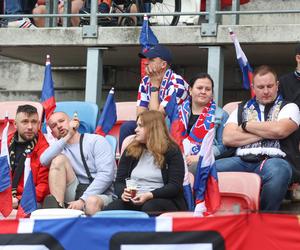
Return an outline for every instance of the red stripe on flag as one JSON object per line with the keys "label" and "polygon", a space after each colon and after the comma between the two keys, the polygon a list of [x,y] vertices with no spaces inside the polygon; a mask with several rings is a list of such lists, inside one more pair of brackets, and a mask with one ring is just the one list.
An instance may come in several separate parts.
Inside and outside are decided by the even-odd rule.
{"label": "red stripe on flag", "polygon": [[48,99],[42,102],[42,104],[45,110],[46,116],[46,117],[47,122],[50,116],[51,116],[54,111],[56,107],[55,97],[53,96]]}
{"label": "red stripe on flag", "polygon": [[12,234],[17,233],[18,229],[19,221],[17,220],[2,220],[0,224],[0,234]]}

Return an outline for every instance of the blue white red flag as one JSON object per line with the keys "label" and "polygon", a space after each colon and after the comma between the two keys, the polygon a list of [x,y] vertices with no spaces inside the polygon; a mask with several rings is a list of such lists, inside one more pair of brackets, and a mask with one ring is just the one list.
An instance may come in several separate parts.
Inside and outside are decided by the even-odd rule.
{"label": "blue white red flag", "polygon": [[248,90],[251,89],[251,95],[253,98],[254,94],[252,90],[253,72],[253,70],[250,65],[246,56],[242,49],[235,33],[229,28],[229,30],[230,36],[233,42],[235,47],[236,55],[240,68],[242,72],[243,80],[243,88]]}
{"label": "blue white red flag", "polygon": [[52,78],[52,73],[51,66],[50,57],[48,54],[47,56],[45,69],[43,86],[42,90],[41,101],[45,111],[45,116],[47,121],[54,111],[56,107],[56,103],[54,93],[54,84]]}
{"label": "blue white red flag", "polygon": [[214,128],[211,128],[204,138],[202,144],[200,151],[200,157],[198,163],[195,179],[194,187],[195,201],[196,205],[194,213],[196,215],[202,215],[205,211],[209,214],[213,213],[219,208],[221,199],[219,191],[217,173],[215,164],[215,160],[213,152],[213,142],[215,134]]}
{"label": "blue white red flag", "polygon": [[[145,52],[149,50],[152,47],[159,43],[158,39],[157,38],[153,32],[149,25],[148,16],[146,15],[144,15],[144,19],[140,35],[139,40],[140,43],[142,47],[142,51]],[[147,62],[147,59],[146,58],[142,58],[141,61],[141,78],[142,78],[146,75],[145,71],[145,67]]]}
{"label": "blue white red flag", "polygon": [[6,217],[11,213],[12,209],[12,201],[11,182],[10,167],[9,162],[10,162],[9,158],[7,142],[9,123],[8,116],[6,116],[5,119],[6,123],[2,133],[1,146],[0,167],[0,211],[4,217]]}
{"label": "blue white red flag", "polygon": [[[166,114],[170,122],[170,134],[171,136],[179,146],[182,153],[183,151],[183,136],[185,132],[185,128],[183,123],[180,120],[178,109],[176,91],[174,91],[169,100],[167,105],[165,109]],[[183,185],[184,196],[189,209],[191,212],[194,208],[194,200],[189,180],[189,175],[187,167],[185,163],[185,175]]]}
{"label": "blue white red flag", "polygon": [[104,136],[109,133],[109,132],[112,128],[116,122],[117,118],[116,107],[116,105],[114,97],[114,88],[111,88],[108,95],[99,120],[96,128],[95,133]]}
{"label": "blue white red flag", "polygon": [[31,169],[31,161],[29,156],[27,156],[27,157],[24,164],[24,187],[23,192],[18,209],[17,216],[17,218],[23,218],[28,217],[31,213],[37,209],[36,192]]}

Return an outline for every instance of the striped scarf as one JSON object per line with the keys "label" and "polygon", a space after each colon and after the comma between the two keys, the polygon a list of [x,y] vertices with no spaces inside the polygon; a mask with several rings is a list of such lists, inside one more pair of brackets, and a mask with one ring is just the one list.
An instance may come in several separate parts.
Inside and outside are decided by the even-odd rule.
{"label": "striped scarf", "polygon": [[[247,102],[243,107],[242,118],[242,122],[247,121],[276,121],[280,111],[283,100],[282,96],[278,95],[275,101],[271,104],[265,105],[265,112],[264,119],[262,119],[262,113],[259,105],[255,97]],[[242,156],[251,154],[258,155],[267,155],[272,157],[276,156],[285,157],[286,154],[280,149],[280,144],[279,140],[275,139],[263,139],[263,140],[250,144],[242,146],[237,149],[237,155]],[[267,107],[271,107],[268,112]]]}
{"label": "striped scarf", "polygon": [[192,112],[191,107],[191,101],[189,97],[179,108],[179,116],[181,121],[184,125],[185,129],[183,144],[184,150],[185,155],[197,155],[200,151],[203,139],[210,129],[214,127],[214,123],[216,106],[215,102],[212,100],[204,107],[202,112],[199,116],[196,122],[192,127],[189,134],[187,134],[187,131],[189,119]]}

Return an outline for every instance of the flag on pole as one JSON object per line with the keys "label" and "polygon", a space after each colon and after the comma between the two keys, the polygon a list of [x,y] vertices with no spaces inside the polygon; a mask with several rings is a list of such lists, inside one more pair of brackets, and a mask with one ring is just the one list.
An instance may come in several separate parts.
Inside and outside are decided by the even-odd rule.
{"label": "flag on pole", "polygon": [[[166,114],[170,122],[170,134],[171,136],[179,146],[182,153],[183,151],[183,134],[185,131],[184,125],[180,120],[178,109],[176,91],[174,91],[169,100],[165,109]],[[183,185],[184,196],[188,207],[188,210],[192,211],[194,208],[194,200],[189,180],[189,175],[187,166],[185,161],[185,173]]]}
{"label": "flag on pole", "polygon": [[43,87],[42,90],[41,101],[45,111],[46,122],[47,121],[54,111],[56,107],[56,103],[54,95],[54,84],[52,78],[52,72],[51,68],[50,55],[47,55],[46,62],[44,77]]}
{"label": "flag on pole", "polygon": [[11,213],[12,209],[12,198],[11,183],[11,179],[9,162],[9,156],[7,142],[9,123],[8,116],[7,114],[5,118],[6,124],[5,122],[5,127],[2,133],[1,147],[0,166],[0,211],[4,217],[6,217]]}
{"label": "flag on pole", "polygon": [[109,133],[109,132],[112,128],[117,120],[116,105],[114,97],[114,88],[111,88],[108,95],[99,120],[96,128],[95,133],[104,136]]}
{"label": "flag on pole", "polygon": [[195,201],[196,205],[194,213],[195,216],[202,216],[205,211],[207,214],[211,214],[215,212],[219,208],[221,200],[218,185],[218,181],[214,155],[213,152],[213,142],[215,134],[214,127],[208,131],[208,132],[204,138],[202,144],[200,151],[200,157],[198,162],[195,180],[194,187]]}
{"label": "flag on pole", "polygon": [[240,68],[242,72],[243,80],[243,88],[248,90],[251,89],[251,96],[254,97],[254,93],[252,89],[253,73],[253,71],[251,67],[245,54],[242,49],[235,33],[233,32],[231,28],[229,28],[229,31],[231,39],[233,42],[235,47],[236,55]]}
{"label": "flag on pole", "polygon": [[[148,16],[146,15],[144,15],[144,19],[140,35],[139,40],[140,43],[142,47],[142,51],[145,52],[149,50],[152,47],[159,43],[157,38],[153,32],[149,25]],[[145,71],[145,67],[147,62],[147,58],[142,58],[141,61],[141,78],[142,78],[146,75]]]}
{"label": "flag on pole", "polygon": [[30,156],[27,156],[24,166],[24,187],[23,192],[18,209],[17,214],[17,218],[23,218],[28,217],[31,213],[37,209],[36,192],[31,169],[31,163]]}

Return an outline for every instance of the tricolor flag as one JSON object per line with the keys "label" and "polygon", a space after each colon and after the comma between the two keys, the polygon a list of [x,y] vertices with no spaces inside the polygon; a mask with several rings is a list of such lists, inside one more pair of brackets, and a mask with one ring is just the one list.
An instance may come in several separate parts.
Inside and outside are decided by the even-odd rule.
{"label": "tricolor flag", "polygon": [[24,187],[23,192],[20,203],[18,208],[17,217],[18,218],[23,218],[28,217],[31,213],[37,209],[36,192],[31,169],[31,163],[30,156],[27,156],[24,166]]}
{"label": "tricolor flag", "polygon": [[47,121],[54,111],[56,107],[56,103],[54,95],[54,84],[52,78],[52,72],[51,68],[50,55],[47,55],[46,64],[45,69],[43,86],[42,90],[41,101],[45,111],[46,122]]}
{"label": "tricolor flag", "polygon": [[7,142],[9,123],[8,116],[6,116],[5,119],[6,122],[5,127],[2,133],[1,146],[0,167],[0,211],[4,217],[6,217],[11,213],[12,209],[12,200],[11,183],[11,179],[9,162],[9,156]]}
{"label": "tricolor flag", "polygon": [[[165,109],[166,114],[170,122],[170,134],[171,136],[179,146],[181,150],[182,153],[183,151],[183,134],[185,131],[184,125],[180,120],[178,110],[176,91],[174,91]],[[188,169],[185,162],[185,175],[183,185],[184,196],[189,209],[191,212],[194,208],[194,201],[191,187],[189,181],[189,176]]]}
{"label": "tricolor flag", "polygon": [[[148,16],[146,15],[144,15],[144,19],[140,35],[139,40],[140,43],[142,47],[142,51],[145,52],[149,50],[149,49],[157,44],[158,44],[158,40],[149,25]],[[141,61],[141,78],[142,78],[146,75],[145,72],[145,68],[147,60],[147,58],[142,58]]]}
{"label": "tricolor flag", "polygon": [[95,133],[104,136],[109,133],[109,132],[112,128],[117,120],[116,105],[114,97],[114,88],[111,88],[108,95],[104,106],[98,123],[96,128]]}
{"label": "tricolor flag", "polygon": [[194,213],[195,216],[201,216],[205,211],[208,214],[212,214],[219,208],[221,199],[219,191],[217,173],[215,164],[215,160],[213,152],[213,143],[215,132],[213,127],[208,132],[204,138],[202,144],[200,151],[200,157],[198,163],[195,179],[194,188],[195,199],[196,205]]}
{"label": "tricolor flag", "polygon": [[254,93],[252,89],[253,73],[253,71],[244,52],[243,51],[237,38],[235,33],[229,27],[229,30],[230,36],[233,42],[235,47],[236,55],[240,68],[242,72],[243,80],[243,88],[249,90],[251,87],[251,95],[253,98],[254,94]]}

